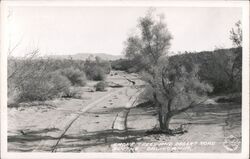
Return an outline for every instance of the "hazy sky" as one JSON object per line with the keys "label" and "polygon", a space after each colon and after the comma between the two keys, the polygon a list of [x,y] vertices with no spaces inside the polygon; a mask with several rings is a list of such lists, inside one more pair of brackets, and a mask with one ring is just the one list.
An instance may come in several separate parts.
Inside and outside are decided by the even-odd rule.
{"label": "hazy sky", "polygon": [[[21,38],[21,43],[14,54],[23,55],[28,50],[32,49],[37,46],[43,55],[54,54],[73,54],[82,52],[89,53],[98,53],[121,54],[124,47],[124,42],[130,33],[136,28],[138,18],[144,15],[148,8],[140,7],[40,7],[13,7],[11,17],[9,22],[10,26],[9,28],[12,45],[16,44]],[[167,25],[174,38],[172,41],[171,51],[177,52],[180,51],[193,51],[212,50],[216,47],[231,47],[232,43],[229,39],[229,32],[236,22],[242,18],[242,13],[240,8],[222,8],[218,7],[208,8],[167,7],[156,8],[156,12],[164,14]]]}

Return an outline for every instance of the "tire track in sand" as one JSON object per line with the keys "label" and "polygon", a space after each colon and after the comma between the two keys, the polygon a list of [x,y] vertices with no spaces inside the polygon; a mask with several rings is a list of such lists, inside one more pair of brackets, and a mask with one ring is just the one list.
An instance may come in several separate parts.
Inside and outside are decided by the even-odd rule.
{"label": "tire track in sand", "polygon": [[122,91],[126,89],[126,87],[124,87],[116,90],[112,89],[110,90],[115,90],[105,95],[91,103],[79,110],[75,112],[70,114],[64,118],[64,120],[59,123],[56,121],[55,121],[51,124],[55,126],[53,127],[59,127],[60,131],[59,133],[57,132],[58,133],[49,132],[44,135],[47,136],[51,136],[56,140],[42,140],[38,145],[33,151],[34,152],[48,151],[55,152],[57,146],[64,135],[70,127],[80,116],[80,115],[93,108],[99,103],[106,99],[107,98],[115,94],[120,91]]}

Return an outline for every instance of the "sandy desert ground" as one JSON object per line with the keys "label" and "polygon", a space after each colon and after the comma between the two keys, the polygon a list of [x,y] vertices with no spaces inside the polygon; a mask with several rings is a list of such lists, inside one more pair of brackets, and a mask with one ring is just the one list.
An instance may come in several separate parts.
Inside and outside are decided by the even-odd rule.
{"label": "sandy desert ground", "polygon": [[[175,128],[182,124],[187,131],[187,133],[172,136],[161,134],[148,134],[147,131],[151,130],[157,126],[157,116],[155,111],[151,105],[141,107],[131,103],[135,98],[142,83],[135,74],[128,74],[120,71],[111,73],[106,80],[110,85],[115,84],[119,84],[125,87],[108,87],[107,92],[100,92],[92,91],[95,82],[89,82],[87,86],[77,88],[81,94],[81,98],[77,99],[56,99],[52,101],[27,103],[17,108],[8,108],[8,151],[11,152],[241,152],[241,104],[225,103],[221,104],[213,103],[204,104],[199,107],[177,116],[171,122],[171,127]],[[232,150],[225,145],[226,137],[232,136],[236,139],[238,146]],[[133,85],[123,77],[136,81],[136,85]],[[127,128],[123,127],[128,113],[127,124]]]}

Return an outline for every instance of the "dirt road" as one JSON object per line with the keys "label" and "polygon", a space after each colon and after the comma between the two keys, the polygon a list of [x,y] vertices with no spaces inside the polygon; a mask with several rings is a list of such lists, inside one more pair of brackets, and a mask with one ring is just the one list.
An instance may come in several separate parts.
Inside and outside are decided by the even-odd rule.
{"label": "dirt road", "polygon": [[[47,151],[56,152],[59,145],[63,142],[62,138],[68,134],[75,122],[79,121],[84,125],[92,127],[92,129],[96,130],[104,128],[107,123],[111,124],[115,122],[114,117],[118,114],[112,114],[113,112],[118,113],[115,111],[122,111],[121,109],[125,108],[126,104],[131,100],[131,96],[135,95],[137,90],[126,78],[133,78],[132,76],[128,76],[124,79],[124,74],[125,73],[121,72],[115,76],[110,76],[107,80],[107,82],[111,82],[117,84],[123,85],[125,87],[117,88],[109,88],[107,92],[93,92],[83,91],[83,99],[73,99],[56,102],[55,107],[48,109],[48,107],[39,106],[35,107],[23,107],[16,109],[15,108],[9,109],[9,122],[10,126],[8,130],[9,135],[8,136],[9,145],[8,146],[9,151]],[[104,109],[105,110],[103,113],[110,109],[112,111],[106,115],[108,120],[109,121],[105,122],[105,117],[99,116],[103,121],[98,125],[103,125],[100,128],[97,124],[100,122],[91,123],[87,123],[82,118],[86,117],[86,121],[92,121],[90,114],[92,109],[101,113]],[[95,115],[95,119],[99,117],[98,115]],[[38,109],[42,109],[42,111],[38,111]]]}
{"label": "dirt road", "polygon": [[[42,105],[30,107],[10,108],[8,112],[8,151],[15,152],[28,152],[32,151],[47,152],[240,152],[241,148],[241,143],[237,142],[235,147],[228,146],[225,142],[227,137],[233,136],[234,141],[241,141],[241,105],[233,104],[218,104],[214,103],[204,105],[177,116],[171,121],[171,127],[176,129],[181,123],[188,132],[183,134],[172,136],[161,134],[156,134],[150,135],[146,132],[157,126],[157,114],[152,106],[137,107],[133,107],[133,102],[137,96],[138,90],[136,86],[123,77],[125,73],[119,73],[121,75],[111,76],[106,80],[114,83],[123,85],[127,87],[111,88],[106,92],[95,92],[87,91],[92,87],[94,83],[89,83],[89,88],[82,88],[83,96],[81,99],[68,99],[49,101],[47,105]],[[134,76],[126,74],[127,78],[136,80]],[[138,79],[135,84],[141,84]]]}
{"label": "dirt road", "polygon": [[[136,81],[136,85],[132,84],[128,80],[127,83],[128,87],[123,88],[115,90],[115,92],[111,94],[107,97],[102,98],[101,102],[96,102],[95,106],[81,114],[77,120],[72,124],[63,137],[53,150],[53,152],[71,152],[88,151],[87,149],[95,148],[90,151],[103,151],[103,147],[102,144],[104,144],[104,151],[111,151],[109,148],[105,150],[105,147],[109,147],[108,141],[111,138],[105,137],[100,133],[113,133],[118,131],[124,132],[122,130],[126,131],[127,127],[126,126],[126,122],[127,116],[131,107],[136,106],[137,102],[138,102],[137,98],[142,90],[137,88],[143,82],[133,79]],[[101,142],[101,148],[92,147],[93,144],[97,146]]]}

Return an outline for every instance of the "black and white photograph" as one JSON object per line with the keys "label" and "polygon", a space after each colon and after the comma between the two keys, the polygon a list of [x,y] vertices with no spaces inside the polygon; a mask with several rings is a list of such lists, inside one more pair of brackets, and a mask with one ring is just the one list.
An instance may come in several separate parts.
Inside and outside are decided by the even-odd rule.
{"label": "black and white photograph", "polygon": [[157,1],[150,1],[110,1],[106,2],[90,1],[73,2],[57,1],[52,2],[44,1],[4,1],[1,5],[1,79],[1,151],[3,159],[16,158],[149,158],[234,158],[249,159],[249,1],[209,1],[178,2]]}

